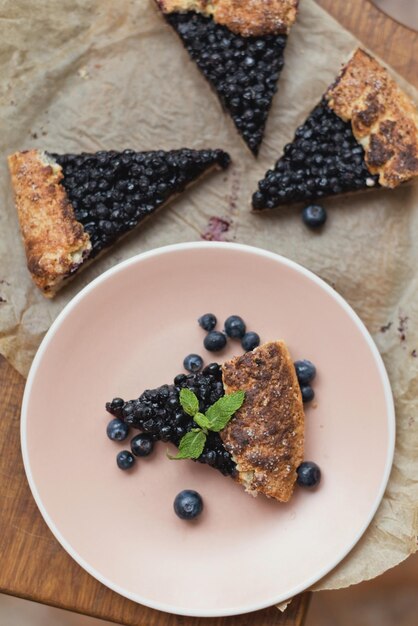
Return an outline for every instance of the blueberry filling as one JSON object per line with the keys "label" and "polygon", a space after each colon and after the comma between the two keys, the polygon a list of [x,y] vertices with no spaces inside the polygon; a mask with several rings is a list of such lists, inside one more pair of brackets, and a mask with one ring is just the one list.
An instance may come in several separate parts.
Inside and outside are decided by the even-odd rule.
{"label": "blueberry filling", "polygon": [[313,110],[305,122],[297,130],[293,142],[285,146],[283,155],[277,162],[273,170],[268,171],[264,179],[260,181],[252,201],[254,210],[269,209],[281,205],[374,187],[379,187],[378,176],[370,173],[365,163],[363,147],[358,143],[353,134],[350,122],[345,122],[334,113],[324,100]]}
{"label": "blueberry filling", "polygon": [[62,182],[74,210],[76,219],[83,224],[85,230],[89,233],[92,245],[91,257],[95,256],[126,232],[132,229],[146,217],[163,204],[173,195],[180,192],[214,164],[226,169],[229,164],[229,156],[221,150],[197,150],[182,149],[170,151],[136,152],[130,149],[123,152],[103,151],[92,154],[84,153],[80,154],[50,155],[62,166],[64,177]]}
{"label": "blueberry filling", "polygon": [[233,33],[226,27],[218,24],[212,19],[193,12],[179,13],[175,12],[164,16],[180,36],[186,49],[217,93],[224,107],[230,114],[239,132],[251,150],[256,154],[262,141],[264,129],[273,98],[277,88],[277,82],[284,63],[284,51],[287,40],[287,35],[269,35],[261,37],[246,37]]}
{"label": "blueberry filling", "polygon": [[[191,417],[184,412],[179,401],[179,394],[181,389],[186,387],[192,390],[198,398],[200,411],[204,412],[224,394],[221,367],[216,364],[209,364],[201,373],[189,374],[179,374],[172,385],[164,385],[156,389],[145,391],[138,399],[124,402],[122,407],[119,397],[106,405],[106,409],[116,417],[123,419],[125,423],[150,435],[156,440],[168,441],[178,446],[181,439],[192,428],[197,426]],[[224,446],[219,433],[209,431],[203,452],[197,461],[211,465],[227,476],[234,476],[236,472],[236,466],[229,453]]]}

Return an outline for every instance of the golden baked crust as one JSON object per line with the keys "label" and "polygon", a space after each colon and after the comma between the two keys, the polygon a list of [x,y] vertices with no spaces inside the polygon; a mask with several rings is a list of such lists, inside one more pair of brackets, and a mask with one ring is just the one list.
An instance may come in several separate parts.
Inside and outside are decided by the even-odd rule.
{"label": "golden baked crust", "polygon": [[226,26],[233,32],[245,36],[262,36],[272,34],[287,34],[295,21],[297,13],[298,0],[178,0],[155,0],[164,13],[193,11],[201,13],[206,16],[211,16],[216,23]]}
{"label": "golden baked crust", "polygon": [[292,359],[284,342],[277,341],[266,343],[252,351],[224,363],[222,368],[225,393],[243,390],[246,394],[244,403],[220,435],[237,466],[238,474],[237,480],[245,486],[246,491],[255,496],[259,492],[283,502],[288,501],[291,497],[297,476],[296,470],[303,460],[304,440],[304,414],[301,393]]}
{"label": "golden baked crust", "polygon": [[341,118],[346,121],[351,121],[354,137],[364,146],[366,163],[370,173],[379,175],[379,182],[382,186],[393,188],[409,180],[418,175],[418,113],[414,104],[382,66],[371,56],[359,47],[344,67],[334,84],[329,88],[325,95],[329,107]]}
{"label": "golden baked crust", "polygon": [[75,219],[73,208],[61,183],[63,176],[61,167],[49,156],[37,149],[12,154],[8,159],[21,231],[27,258],[27,264],[33,280],[46,297],[52,297],[61,286],[65,278],[73,274],[92,250],[89,236],[84,230],[82,224]]}

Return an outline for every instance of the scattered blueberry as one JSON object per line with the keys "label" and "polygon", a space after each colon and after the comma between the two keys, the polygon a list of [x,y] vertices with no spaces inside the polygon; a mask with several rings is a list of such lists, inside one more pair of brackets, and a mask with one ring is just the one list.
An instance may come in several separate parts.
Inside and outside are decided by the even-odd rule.
{"label": "scattered blueberry", "polygon": [[118,467],[123,470],[125,470],[130,469],[133,465],[135,460],[134,457],[131,452],[127,451],[128,450],[124,450],[120,452],[119,452],[116,459]]}
{"label": "scattered blueberry", "polygon": [[201,514],[203,507],[203,501],[201,496],[195,490],[182,490],[176,497],[174,501],[174,510],[176,514],[180,519],[189,520],[194,519]]}
{"label": "scattered blueberry", "polygon": [[206,336],[204,340],[204,347],[209,351],[218,351],[222,350],[225,346],[227,341],[226,337],[222,332],[216,331],[210,331]]}
{"label": "scattered blueberry", "polygon": [[298,380],[301,385],[307,384],[315,378],[316,372],[316,368],[312,362],[306,359],[304,360],[299,360],[294,363],[295,368]]}
{"label": "scattered blueberry", "polygon": [[233,316],[229,316],[225,322],[225,332],[228,337],[233,338],[242,338],[244,335],[246,330],[246,326],[244,321],[241,317],[236,315],[231,315]]}
{"label": "scattered blueberry", "polygon": [[310,385],[303,385],[300,387],[302,396],[303,403],[307,403],[313,400],[315,396],[315,393],[313,389]]}
{"label": "scattered blueberry", "polygon": [[141,433],[132,438],[131,443],[131,448],[132,452],[135,456],[142,457],[148,456],[153,450],[154,444],[153,438],[150,434],[146,433]]}
{"label": "scattered blueberry", "polygon": [[129,433],[129,426],[119,419],[115,418],[108,423],[106,431],[109,438],[114,441],[122,441],[126,439]]}
{"label": "scattered blueberry", "polygon": [[214,329],[217,323],[217,318],[211,313],[207,313],[200,317],[198,320],[199,325],[205,330],[209,332],[210,331]]}
{"label": "scattered blueberry", "polygon": [[321,472],[319,467],[316,463],[312,462],[304,462],[297,468],[297,482],[300,486],[307,487],[313,487],[320,483],[321,476]]}
{"label": "scattered blueberry", "polygon": [[241,342],[242,346],[245,351],[250,351],[259,346],[260,342],[260,338],[258,334],[254,332],[251,331],[246,333],[245,334],[242,338]]}
{"label": "scattered blueberry", "polygon": [[203,360],[199,355],[195,354],[190,354],[184,358],[183,365],[186,370],[193,373],[199,372],[202,369],[203,365]]}
{"label": "scattered blueberry", "polygon": [[319,228],[324,225],[327,219],[327,215],[326,210],[322,206],[316,205],[309,205],[303,209],[302,213],[302,217],[303,221],[309,228],[314,229]]}

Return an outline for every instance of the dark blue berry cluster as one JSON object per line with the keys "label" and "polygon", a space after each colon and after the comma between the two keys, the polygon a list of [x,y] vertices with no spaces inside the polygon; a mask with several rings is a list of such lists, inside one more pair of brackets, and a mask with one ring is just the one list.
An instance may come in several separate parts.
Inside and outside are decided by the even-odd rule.
{"label": "dark blue berry cluster", "polygon": [[[302,398],[304,403],[312,401],[315,395],[311,383],[316,375],[316,366],[310,361],[306,359],[296,361],[294,364],[298,380],[301,390]],[[299,486],[311,488],[319,484],[321,477],[321,472],[319,467],[316,463],[309,461],[305,461],[297,468],[297,482]]]}
{"label": "dark blue berry cluster", "polygon": [[123,152],[109,151],[102,151],[92,154],[84,153],[80,154],[50,155],[62,166],[64,177],[62,182],[74,209],[76,219],[81,222],[90,236],[92,247],[91,256],[95,256],[104,248],[110,245],[123,234],[131,229],[168,200],[171,196],[184,190],[187,185],[195,180],[208,169],[215,165],[225,168],[230,164],[229,156],[221,150],[197,150],[182,149],[170,151],[136,152],[130,149]]}
{"label": "dark blue berry cluster", "polygon": [[[125,450],[120,451],[117,455],[116,460],[118,467],[123,470],[127,470],[134,466],[135,460],[135,456],[140,457],[148,456],[153,451],[154,439],[144,432],[132,438],[130,443],[131,451]],[[114,398],[111,403],[112,410],[110,411],[115,417],[108,423],[106,431],[108,436],[112,441],[119,442],[125,441],[128,437],[130,432],[130,425],[122,419],[122,410],[125,404],[122,398]]]}
{"label": "dark blue berry cluster", "polygon": [[265,125],[274,95],[277,89],[277,82],[284,63],[284,51],[287,41],[286,35],[272,35],[260,37],[245,37],[234,33],[224,26],[218,24],[212,19],[193,12],[167,14],[166,19],[181,37],[184,45],[204,75],[214,88],[225,108],[230,114],[239,132],[251,150],[256,154],[262,141]]}
{"label": "dark blue berry cluster", "polygon": [[364,159],[364,150],[354,137],[350,122],[345,122],[332,111],[323,99],[306,120],[297,130],[293,142],[285,145],[284,154],[277,162],[274,169],[267,172],[265,178],[259,182],[258,189],[252,200],[254,210],[270,209],[280,205],[320,198],[326,196],[378,186],[378,176],[370,174]]}
{"label": "dark blue berry cluster", "polygon": [[242,346],[245,351],[249,351],[255,349],[260,343],[260,338],[258,334],[252,331],[246,332],[246,325],[243,319],[237,315],[232,315],[227,318],[224,325],[224,332],[214,330],[217,323],[217,317],[211,313],[207,313],[199,318],[198,322],[201,327],[208,332],[204,339],[204,347],[209,351],[220,351],[226,346],[227,338],[236,339],[240,340]]}
{"label": "dark blue berry cluster", "polygon": [[[180,404],[179,395],[182,388],[187,388],[195,393],[199,401],[199,410],[203,413],[224,394],[221,369],[218,364],[212,363],[203,369],[202,373],[188,374],[178,374],[171,385],[163,385],[157,389],[147,390],[137,399],[125,402],[118,397],[106,405],[106,409],[113,415],[128,425],[140,430],[154,441],[159,440],[170,442],[178,446],[181,439],[184,435],[197,425],[190,416],[185,413]],[[235,475],[236,467],[229,453],[225,448],[218,433],[209,431],[203,452],[198,461],[213,466],[225,475]],[[136,445],[133,445],[131,450],[135,453]]]}
{"label": "dark blue berry cluster", "polygon": [[296,373],[300,387],[303,401],[305,403],[312,401],[314,399],[315,395],[314,391],[310,383],[312,382],[316,375],[316,368],[314,364],[309,360],[305,359],[306,360],[299,360],[294,363]]}

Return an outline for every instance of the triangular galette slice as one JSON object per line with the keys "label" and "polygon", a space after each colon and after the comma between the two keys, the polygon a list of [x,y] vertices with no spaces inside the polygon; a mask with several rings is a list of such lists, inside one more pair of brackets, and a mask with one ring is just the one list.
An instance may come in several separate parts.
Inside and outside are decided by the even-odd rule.
{"label": "triangular galette slice", "polygon": [[278,79],[284,63],[284,51],[290,29],[296,18],[298,0],[272,0],[268,2],[217,0],[156,0],[166,19],[180,37],[185,47],[219,97],[224,108],[231,116],[239,132],[253,153],[257,155],[263,136],[265,126],[277,86]]}
{"label": "triangular galette slice", "polygon": [[288,501],[291,497],[296,479],[296,470],[303,460],[304,446],[304,412],[299,384],[293,363],[286,345],[281,340],[264,344],[253,351],[224,363],[222,368],[224,389],[227,394],[240,390],[245,391],[246,395],[244,403],[220,435],[225,447],[229,451],[237,469],[237,480],[244,486],[246,491],[255,496],[259,492],[283,502]]}
{"label": "triangular galette slice", "polygon": [[259,211],[298,202],[306,202],[328,196],[382,187],[391,189],[418,176],[418,113],[414,104],[385,69],[369,54],[361,49],[357,49],[334,82],[325,93],[321,101],[297,130],[293,142],[285,146],[283,155],[261,181],[252,201],[254,210]]}
{"label": "triangular galette slice", "polygon": [[151,434],[157,440],[169,441],[178,446],[182,437],[198,424],[180,408],[179,394],[182,388],[191,388],[199,400],[199,411],[204,412],[224,394],[240,390],[245,391],[245,401],[226,427],[219,432],[209,432],[203,452],[197,461],[206,463],[238,481],[252,496],[260,493],[283,502],[288,501],[292,495],[297,476],[297,468],[303,462],[304,440],[304,414],[301,393],[294,366],[285,343],[281,341],[264,343],[253,351],[225,362],[222,366],[211,364],[200,373],[187,375],[181,374],[176,377],[173,384],[145,391],[138,399],[124,402],[118,398],[106,405],[108,411],[134,427]]}
{"label": "triangular galette slice", "polygon": [[37,150],[19,152],[9,157],[9,165],[19,219],[29,270],[35,283],[47,297],[52,297],[76,271],[123,235],[130,231],[192,183],[213,169],[227,168],[230,161],[229,156],[221,150],[181,150],[138,152],[131,150],[59,155]]}

